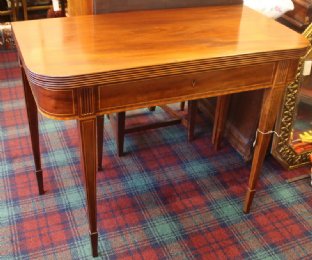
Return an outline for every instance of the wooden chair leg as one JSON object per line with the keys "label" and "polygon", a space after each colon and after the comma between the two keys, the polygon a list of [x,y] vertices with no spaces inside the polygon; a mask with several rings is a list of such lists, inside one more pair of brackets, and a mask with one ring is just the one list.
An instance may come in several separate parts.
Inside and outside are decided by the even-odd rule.
{"label": "wooden chair leg", "polygon": [[156,110],[156,106],[151,106],[153,107],[148,107],[149,111],[153,112],[154,111]]}
{"label": "wooden chair leg", "polygon": [[27,0],[22,0],[22,1],[23,14],[24,20],[28,20],[27,5]]}
{"label": "wooden chair leg", "polygon": [[96,118],[97,124],[97,138],[98,146],[97,144],[98,152],[98,170],[102,170],[102,166],[103,150],[103,138],[104,132],[103,134],[104,128],[104,116],[99,116]]}
{"label": "wooden chair leg", "polygon": [[215,115],[214,122],[212,138],[212,142],[214,145],[215,150],[218,150],[220,146],[221,138],[223,134],[224,131],[225,123],[228,111],[230,98],[230,95],[223,95],[225,96],[221,96],[217,97],[217,102]]}
{"label": "wooden chair leg", "polygon": [[109,115],[108,117],[110,121],[113,131],[115,137],[117,150],[118,156],[123,156],[124,154],[124,140],[126,132],[125,125],[125,112],[117,112],[119,113],[114,113]]}
{"label": "wooden chair leg", "polygon": [[191,100],[193,101],[188,101],[188,116],[187,125],[188,141],[192,141],[194,138],[194,134],[196,118],[197,106],[197,101],[195,100]]}
{"label": "wooden chair leg", "polygon": [[15,21],[17,20],[17,10],[16,10],[18,6],[18,1],[16,0],[12,0],[11,2],[11,6],[12,20]]}
{"label": "wooden chair leg", "polygon": [[117,115],[117,125],[116,129],[117,133],[116,132],[117,143],[118,155],[121,156],[124,154],[124,147],[125,129],[125,112],[118,112]]}
{"label": "wooden chair leg", "polygon": [[180,103],[180,110],[183,111],[184,111],[185,107],[185,101],[181,102]]}
{"label": "wooden chair leg", "polygon": [[[197,101],[189,101],[188,109],[189,116],[189,120],[182,120],[181,117],[161,122],[158,122],[146,125],[136,126],[126,129],[125,122],[126,118],[124,117],[126,116],[125,112],[121,112],[114,114],[110,115],[110,121],[115,133],[116,143],[118,153],[119,157],[124,155],[124,141],[126,133],[131,133],[151,129],[177,124],[182,122],[183,124],[187,126],[188,132],[188,140],[191,141],[194,137],[194,130],[196,117],[197,105]],[[162,109],[174,117],[178,117],[176,113],[173,113],[171,109],[166,106],[160,106]],[[151,111],[154,111],[156,107],[155,106],[147,108]],[[100,145],[100,139],[99,142]],[[181,106],[182,108],[182,103]]]}

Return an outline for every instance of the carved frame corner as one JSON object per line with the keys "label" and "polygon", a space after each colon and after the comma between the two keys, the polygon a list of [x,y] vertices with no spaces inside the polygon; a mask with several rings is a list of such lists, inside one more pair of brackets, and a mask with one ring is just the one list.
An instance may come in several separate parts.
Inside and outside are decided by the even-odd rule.
{"label": "carved frame corner", "polygon": [[[305,59],[312,51],[312,46],[310,45],[306,55],[300,59],[295,78],[294,80],[286,89],[283,102],[280,110],[276,124],[275,130],[280,136],[274,136],[272,146],[271,152],[274,158],[278,160],[286,169],[292,169],[309,164],[310,163],[309,156],[312,151],[309,151],[298,154],[294,150],[289,143],[290,143],[292,130],[294,125],[295,118],[297,113],[298,95],[303,77],[302,74]],[[312,44],[312,25],[311,23],[303,33],[303,37],[304,35]]]}

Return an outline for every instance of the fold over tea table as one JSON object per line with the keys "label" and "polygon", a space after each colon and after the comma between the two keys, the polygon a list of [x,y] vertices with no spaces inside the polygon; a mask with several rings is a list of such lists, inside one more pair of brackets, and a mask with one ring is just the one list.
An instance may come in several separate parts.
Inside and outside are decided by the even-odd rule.
{"label": "fold over tea table", "polygon": [[97,150],[97,118],[105,114],[170,103],[261,89],[265,90],[252,166],[243,209],[245,213],[249,212],[270,136],[262,134],[272,129],[276,118],[276,114],[286,86],[295,78],[300,57],[304,55],[309,42],[300,35],[242,5],[233,5],[132,12],[16,22],[12,25],[17,46],[23,77],[25,96],[38,184],[40,194],[44,193],[40,158],[37,111],[50,118],[61,120],[76,119],[79,132],[82,170],[84,174],[92,251],[93,257],[98,255],[98,238],[96,212],[96,177],[98,156],[101,158],[101,149]]}

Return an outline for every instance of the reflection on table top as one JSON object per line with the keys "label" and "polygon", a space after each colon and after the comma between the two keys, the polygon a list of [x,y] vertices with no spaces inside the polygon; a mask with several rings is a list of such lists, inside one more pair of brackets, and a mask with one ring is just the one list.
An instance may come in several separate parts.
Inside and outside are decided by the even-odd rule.
{"label": "reflection on table top", "polygon": [[246,7],[239,5],[233,6],[213,6],[209,7],[146,11],[88,16],[83,16],[42,20],[37,20],[13,23],[13,30],[26,68],[33,74],[50,77],[74,77],[83,74],[89,74],[138,68],[146,68],[160,64],[172,64],[217,58],[232,59],[236,56],[243,55],[252,59],[257,55],[270,52],[272,57],[276,60],[281,59],[282,51],[287,51],[287,55],[291,55],[291,51],[294,50],[294,56],[298,57],[298,47],[304,53],[307,43],[305,38],[273,20],[269,19]]}

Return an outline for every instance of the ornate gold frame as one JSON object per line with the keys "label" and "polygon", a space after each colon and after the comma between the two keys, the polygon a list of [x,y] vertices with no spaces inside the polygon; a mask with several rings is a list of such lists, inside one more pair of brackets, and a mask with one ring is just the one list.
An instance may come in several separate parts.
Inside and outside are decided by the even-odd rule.
{"label": "ornate gold frame", "polygon": [[[298,98],[302,76],[302,72],[304,61],[312,52],[312,47],[311,45],[306,54],[299,63],[296,76],[294,81],[287,87],[284,98],[277,121],[275,130],[280,136],[273,136],[273,141],[271,153],[285,168],[290,169],[296,168],[310,163],[309,156],[312,151],[310,151],[299,154],[296,153],[289,143],[290,143],[291,134],[293,127],[296,114],[297,110]],[[307,29],[302,33],[312,44],[312,24],[310,24]]]}

